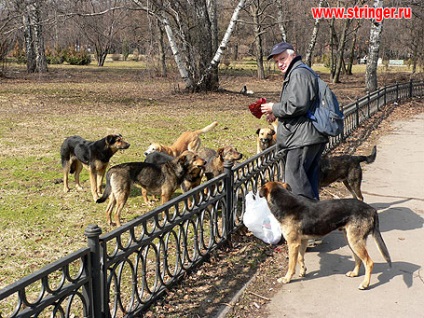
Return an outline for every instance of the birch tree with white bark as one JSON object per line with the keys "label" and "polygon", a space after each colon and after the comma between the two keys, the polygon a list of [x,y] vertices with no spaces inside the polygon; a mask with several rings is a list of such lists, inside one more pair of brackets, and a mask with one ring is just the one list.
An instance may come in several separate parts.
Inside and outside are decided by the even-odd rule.
{"label": "birch tree with white bark", "polygon": [[39,0],[31,0],[27,1],[15,1],[15,9],[22,15],[22,21],[25,47],[27,71],[29,73],[39,72],[43,73],[48,71],[45,50],[42,16],[43,10],[43,1]]}
{"label": "birch tree with white bark", "polygon": [[[379,22],[372,20],[370,31],[368,54],[366,67],[365,80],[367,90],[370,92],[376,91],[378,87],[377,70],[378,62],[381,40],[381,35],[383,28],[383,21]],[[383,6],[383,0],[374,0],[374,6],[375,8]]]}
{"label": "birch tree with white bark", "polygon": [[[314,24],[314,26],[310,42],[309,43],[308,48],[306,53],[305,62],[308,66],[312,66],[312,59],[315,46],[317,41],[318,33],[319,29],[320,19],[316,18]],[[322,7],[324,0],[320,0],[318,6],[318,7]]]}

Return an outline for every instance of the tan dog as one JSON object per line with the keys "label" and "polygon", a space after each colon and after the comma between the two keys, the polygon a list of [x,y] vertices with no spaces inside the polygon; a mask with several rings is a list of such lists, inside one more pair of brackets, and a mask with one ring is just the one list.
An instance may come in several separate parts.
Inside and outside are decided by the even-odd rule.
{"label": "tan dog", "polygon": [[202,129],[194,131],[187,131],[181,134],[179,138],[170,146],[168,146],[158,143],[152,143],[144,153],[146,156],[154,152],[163,152],[175,157],[179,156],[183,151],[188,150],[192,151],[197,152],[200,147],[201,143],[200,135],[209,131],[216,127],[219,123],[215,121]]}
{"label": "tan dog", "polygon": [[217,151],[209,148],[205,148],[199,151],[199,156],[205,159],[207,162],[205,170],[205,175],[208,181],[209,180],[223,173],[224,171],[224,162],[227,161],[233,163],[241,159],[243,155],[235,148],[231,146],[227,146],[216,149]]}
{"label": "tan dog", "polygon": [[265,150],[266,149],[276,144],[276,134],[274,129],[272,128],[259,128],[256,132],[257,136],[258,134],[257,141],[257,152],[258,154]]}
{"label": "tan dog", "polygon": [[367,237],[372,234],[382,255],[387,262],[391,266],[390,256],[379,229],[379,218],[376,209],[365,203],[356,199],[345,199],[314,201],[291,193],[287,184],[279,182],[268,182],[259,190],[259,195],[265,198],[272,213],[280,223],[282,233],[287,242],[289,255],[288,273],[277,281],[284,283],[289,283],[296,271],[296,263],[300,265],[300,277],[304,277],[306,273],[304,258],[307,246],[308,240],[324,236],[335,230],[342,230],[353,253],[355,264],[354,269],[345,274],[349,277],[357,277],[362,263],[365,267],[365,278],[359,286],[360,290],[369,288],[372,270],[374,264],[368,253],[366,246]]}

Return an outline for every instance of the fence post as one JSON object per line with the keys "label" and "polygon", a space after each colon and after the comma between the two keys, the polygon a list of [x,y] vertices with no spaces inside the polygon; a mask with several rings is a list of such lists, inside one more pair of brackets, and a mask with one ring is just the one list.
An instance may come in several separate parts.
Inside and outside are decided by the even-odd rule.
{"label": "fence post", "polygon": [[409,89],[409,98],[412,98],[413,96],[413,81],[414,80],[410,79],[410,83],[408,84],[410,84]]}
{"label": "fence post", "polygon": [[234,220],[233,211],[234,213],[233,204],[233,191],[234,177],[232,171],[233,163],[229,161],[224,161],[224,171],[226,175],[225,182],[226,199],[227,203],[226,215],[224,217],[224,237],[228,240],[233,229],[234,224]]}
{"label": "fence post", "polygon": [[359,127],[360,120],[359,119],[359,100],[357,97],[355,105],[356,107],[356,124],[355,129]]}
{"label": "fence post", "polygon": [[370,117],[370,106],[371,108],[370,103],[370,91],[368,91],[367,100],[367,119],[371,118]]}
{"label": "fence post", "polygon": [[400,101],[399,100],[399,82],[396,82],[396,102]]}
{"label": "fence post", "polygon": [[384,88],[384,106],[386,106],[387,102],[387,95],[386,97],[387,91],[386,90],[387,88],[385,83]]}
{"label": "fence post", "polygon": [[92,292],[93,296],[93,302],[90,307],[93,317],[105,317],[104,313],[102,313],[102,309],[104,306],[104,292],[101,288],[107,283],[102,281],[102,274],[100,259],[100,247],[99,238],[102,232],[101,228],[96,225],[91,224],[85,229],[84,234],[87,238],[87,244],[91,251],[90,255],[91,263]]}

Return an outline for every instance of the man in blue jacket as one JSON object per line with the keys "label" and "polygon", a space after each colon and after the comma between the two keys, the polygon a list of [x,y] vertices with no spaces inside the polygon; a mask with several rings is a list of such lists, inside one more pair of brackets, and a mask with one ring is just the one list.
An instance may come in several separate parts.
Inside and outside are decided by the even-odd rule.
{"label": "man in blue jacket", "polygon": [[284,75],[284,79],[279,102],[262,104],[261,109],[270,121],[278,119],[277,136],[277,150],[286,152],[285,169],[285,181],[291,186],[293,193],[313,199],[319,200],[319,165],[321,156],[329,139],[317,131],[306,115],[308,110],[312,109],[318,90],[316,79],[312,73],[306,69],[297,67],[302,64],[301,56],[297,56],[292,45],[283,41],[275,45],[268,56],[268,60],[273,59],[277,66]]}

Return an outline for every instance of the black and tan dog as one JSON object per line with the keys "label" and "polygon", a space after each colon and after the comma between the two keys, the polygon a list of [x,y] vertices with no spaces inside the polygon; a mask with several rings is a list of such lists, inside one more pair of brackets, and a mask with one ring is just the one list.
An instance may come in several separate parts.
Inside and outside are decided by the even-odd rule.
{"label": "black and tan dog", "polygon": [[88,141],[79,136],[75,136],[67,137],[62,144],[60,150],[61,159],[64,175],[63,181],[64,183],[64,192],[69,192],[68,177],[69,173],[75,173],[75,179],[77,190],[82,190],[80,183],[79,176],[84,165],[89,171],[90,176],[91,192],[95,202],[101,194],[101,189],[104,176],[111,157],[119,150],[129,149],[130,144],[126,142],[120,134],[113,134],[105,137],[97,141]]}
{"label": "black and tan dog", "polygon": [[359,156],[345,155],[322,158],[320,164],[320,181],[319,186],[324,187],[336,181],[342,181],[353,197],[363,201],[363,196],[361,191],[362,173],[361,162],[365,162],[369,165],[375,161],[377,152],[376,146],[374,146],[370,156]]}
{"label": "black and tan dog", "polygon": [[276,134],[274,129],[272,128],[260,128],[256,130],[257,138],[257,153],[259,153],[276,144]]}
{"label": "black and tan dog", "polygon": [[236,148],[232,146],[225,146],[217,149],[216,151],[210,148],[204,148],[199,151],[199,155],[207,161],[205,172],[205,175],[208,181],[209,180],[223,173],[224,171],[224,163],[225,161],[233,163],[241,159],[243,155],[239,152],[238,152]]}
{"label": "black and tan dog", "polygon": [[[106,177],[106,186],[102,197],[95,202],[102,203],[109,197],[109,201],[106,210],[108,224],[120,226],[120,214],[129,196],[132,185],[136,185],[142,188],[142,195],[145,203],[150,204],[147,194],[160,195],[162,204],[170,200],[171,196],[182,183],[187,178],[191,168],[197,166],[202,166],[206,162],[196,154],[190,151],[185,151],[178,157],[159,166],[155,164],[144,162],[135,162],[125,163],[114,166],[108,170]],[[116,205],[116,209],[114,217],[115,225],[111,220],[111,214]]]}
{"label": "black and tan dog", "polygon": [[268,182],[260,189],[259,196],[266,198],[271,211],[281,225],[282,233],[288,244],[289,262],[287,274],[277,281],[284,283],[289,283],[295,273],[297,261],[300,266],[300,277],[304,277],[306,273],[304,258],[308,240],[324,236],[337,229],[344,231],[349,246],[353,253],[355,261],[354,269],[345,274],[349,277],[358,277],[361,261],[365,267],[365,277],[358,289],[365,289],[369,287],[372,269],[374,264],[366,249],[366,239],[371,233],[375,238],[378,248],[386,261],[391,265],[390,256],[379,229],[379,220],[377,211],[369,205],[356,199],[348,199],[313,201],[303,197],[295,195],[288,190],[288,185],[280,182]]}

